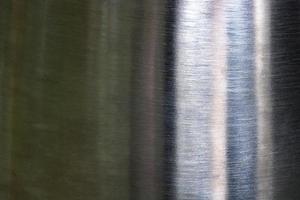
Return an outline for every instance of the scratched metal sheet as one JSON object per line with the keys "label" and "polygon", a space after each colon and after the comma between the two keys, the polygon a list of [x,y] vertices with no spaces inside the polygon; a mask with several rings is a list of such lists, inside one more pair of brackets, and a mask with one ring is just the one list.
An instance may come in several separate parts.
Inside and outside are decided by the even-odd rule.
{"label": "scratched metal sheet", "polygon": [[0,200],[9,200],[200,200],[204,199],[213,200],[300,200],[300,0],[81,0],[0,0]]}

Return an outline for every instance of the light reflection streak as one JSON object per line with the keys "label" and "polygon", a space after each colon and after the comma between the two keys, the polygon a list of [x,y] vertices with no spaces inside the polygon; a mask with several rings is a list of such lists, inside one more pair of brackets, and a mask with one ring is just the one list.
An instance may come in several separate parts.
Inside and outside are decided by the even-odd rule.
{"label": "light reflection streak", "polygon": [[272,153],[271,120],[272,107],[271,102],[271,88],[270,81],[271,77],[270,54],[270,6],[270,1],[268,0],[260,1],[262,0],[255,0],[255,22],[256,50],[256,96],[257,106],[258,120],[257,124],[258,128],[258,145],[257,149],[258,153],[257,169],[258,185],[258,199],[273,199],[272,184],[272,167],[273,157]]}
{"label": "light reflection streak", "polygon": [[264,78],[270,74],[268,58],[269,38],[268,26],[264,28],[269,23],[264,15],[269,15],[266,5],[259,1],[233,0],[235,1],[217,0],[196,1],[192,0],[181,0],[177,9],[176,46],[176,105],[177,109],[176,134],[176,190],[178,199],[227,199],[256,198],[257,193],[261,199],[270,198],[271,180],[267,177],[271,177],[272,158],[267,156],[271,153],[269,87],[269,81]]}
{"label": "light reflection streak", "polygon": [[227,138],[228,180],[228,199],[255,199],[256,195],[256,168],[257,132],[257,117],[255,91],[255,62],[254,47],[253,8],[252,1],[244,0],[235,0],[233,1],[226,1],[225,7],[226,11],[226,29],[228,40],[228,52],[227,61],[228,65],[227,76],[228,81],[227,94],[227,101],[228,105],[227,110],[228,115],[227,128],[228,134]]}
{"label": "light reflection streak", "polygon": [[176,159],[177,163],[176,170],[176,185],[177,199],[210,199],[212,194],[210,190],[211,188],[211,151],[210,118],[211,109],[212,67],[212,40],[211,36],[212,32],[212,21],[211,14],[212,1],[208,0],[199,1],[197,0],[185,0],[179,2],[177,17],[178,23],[176,34],[176,80],[177,88],[176,95],[177,99],[176,144]]}
{"label": "light reflection streak", "polygon": [[213,29],[214,49],[214,62],[212,66],[213,71],[212,75],[213,83],[212,116],[211,124],[212,144],[212,176],[213,174],[212,183],[212,200],[222,200],[226,199],[227,191],[227,179],[226,168],[227,170],[226,145],[227,141],[226,140],[226,100],[227,96],[226,91],[227,85],[226,70],[227,72],[226,53],[226,26],[224,16],[224,0],[215,0],[214,9],[214,25]]}

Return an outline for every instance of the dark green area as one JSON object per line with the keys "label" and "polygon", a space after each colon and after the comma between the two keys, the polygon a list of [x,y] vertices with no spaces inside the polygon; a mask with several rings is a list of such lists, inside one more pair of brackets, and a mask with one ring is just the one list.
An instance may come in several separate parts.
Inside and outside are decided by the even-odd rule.
{"label": "dark green area", "polygon": [[132,55],[135,28],[133,24],[139,24],[139,18],[133,15],[137,3],[133,1],[65,0],[2,0],[0,4],[0,99],[0,135],[0,200],[93,200],[97,199],[110,200],[130,200],[130,182],[129,157],[130,152],[131,78],[134,66]]}

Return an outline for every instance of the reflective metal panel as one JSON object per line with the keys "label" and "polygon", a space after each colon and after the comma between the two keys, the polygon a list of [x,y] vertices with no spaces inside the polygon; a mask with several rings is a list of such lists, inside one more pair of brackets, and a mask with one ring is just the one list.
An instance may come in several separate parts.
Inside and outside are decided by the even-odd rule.
{"label": "reflective metal panel", "polygon": [[294,200],[300,198],[300,86],[300,1],[294,0],[120,0],[0,0],[0,199],[7,200],[153,200],[197,200],[201,199],[222,200]]}

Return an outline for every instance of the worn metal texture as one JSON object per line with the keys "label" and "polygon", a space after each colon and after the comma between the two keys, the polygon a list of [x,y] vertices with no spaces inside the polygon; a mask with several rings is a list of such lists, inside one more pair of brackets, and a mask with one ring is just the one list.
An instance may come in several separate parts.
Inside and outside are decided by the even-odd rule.
{"label": "worn metal texture", "polygon": [[0,0],[0,200],[207,200],[300,200],[300,0],[64,0]]}

